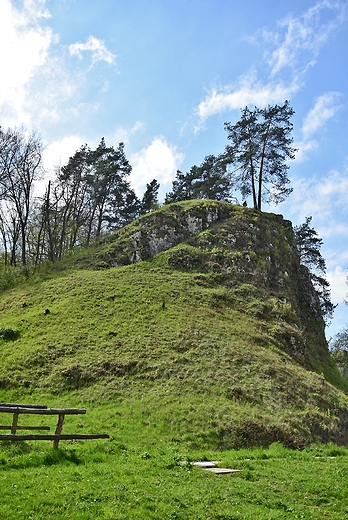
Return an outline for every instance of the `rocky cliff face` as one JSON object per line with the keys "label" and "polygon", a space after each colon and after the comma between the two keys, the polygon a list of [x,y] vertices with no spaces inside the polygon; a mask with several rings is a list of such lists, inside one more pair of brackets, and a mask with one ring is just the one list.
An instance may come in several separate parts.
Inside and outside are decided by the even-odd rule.
{"label": "rocky cliff face", "polygon": [[307,269],[301,265],[295,245],[292,224],[281,215],[261,212],[224,202],[202,201],[188,201],[167,206],[158,211],[145,216],[134,223],[115,233],[98,253],[99,266],[112,267],[139,262],[165,252],[167,265],[175,269],[194,270],[198,272],[210,272],[219,277],[220,283],[228,287],[239,287],[248,293],[256,290],[260,298],[268,303],[254,311],[262,317],[276,316],[276,326],[272,324],[272,334],[285,351],[304,367],[323,372],[328,365],[332,366],[324,333],[324,323],[321,315],[318,297],[310,281]]}
{"label": "rocky cliff face", "polygon": [[194,206],[178,204],[172,205],[168,212],[168,206],[163,210],[148,215],[138,220],[136,226],[132,224],[121,230],[114,235],[115,240],[108,249],[98,256],[110,266],[126,265],[147,259],[161,252],[165,251],[211,227],[216,222],[227,218],[232,207],[213,203],[207,204],[203,203]]}

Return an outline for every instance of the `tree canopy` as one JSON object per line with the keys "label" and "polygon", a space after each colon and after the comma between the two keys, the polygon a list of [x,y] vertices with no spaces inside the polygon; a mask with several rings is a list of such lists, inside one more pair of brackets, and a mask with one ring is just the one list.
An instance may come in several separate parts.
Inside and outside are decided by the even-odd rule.
{"label": "tree canopy", "polygon": [[46,245],[50,260],[58,259],[76,246],[87,246],[93,241],[99,240],[101,236],[123,226],[131,221],[139,215],[140,207],[140,202],[130,185],[128,178],[131,171],[131,167],[125,155],[123,142],[119,144],[117,148],[107,147],[103,137],[96,149],[92,150],[85,144],[69,159],[68,164],[59,169],[52,184],[49,184],[40,208],[40,213],[42,234],[45,238],[42,243]]}
{"label": "tree canopy", "polygon": [[193,165],[189,171],[184,174],[178,169],[176,177],[172,184],[172,191],[166,194],[165,203],[177,202],[182,200],[203,199],[228,200],[231,198],[231,192],[232,186],[230,177],[227,171],[227,166],[223,156],[216,156],[212,154],[205,157],[200,166]]}
{"label": "tree canopy", "polygon": [[326,263],[320,251],[323,241],[318,235],[315,229],[309,226],[313,218],[311,216],[306,218],[304,223],[294,228],[296,246],[299,253],[301,264],[307,268],[313,285],[319,297],[321,307],[322,315],[327,322],[332,318],[335,307],[331,300],[330,285],[326,278]]}
{"label": "tree canopy", "polygon": [[34,182],[38,180],[43,173],[42,160],[42,142],[36,134],[10,129],[5,131],[0,128],[0,244],[2,256],[5,265],[27,264],[36,265],[48,259],[54,261],[61,258],[76,247],[86,247],[93,241],[99,240],[103,235],[121,227],[133,220],[140,214],[141,202],[130,185],[129,178],[131,167],[126,157],[123,142],[116,147],[107,146],[103,137],[95,150],[89,148],[86,144],[80,147],[64,166],[56,168],[53,179],[48,182],[43,196],[33,197]]}
{"label": "tree canopy", "polygon": [[146,189],[141,202],[141,214],[145,214],[156,209],[158,209],[159,205],[158,197],[158,193],[160,185],[156,179],[153,179],[150,183],[146,185]]}
{"label": "tree canopy", "polygon": [[294,159],[296,150],[292,147],[293,139],[291,135],[293,126],[290,120],[294,113],[287,100],[283,105],[268,106],[264,109],[255,108],[253,111],[246,107],[242,110],[242,115],[239,121],[234,124],[226,121],[225,128],[228,134],[227,138],[232,143],[226,146],[224,157],[227,164],[231,166],[233,183],[235,188],[239,189],[244,198],[252,195],[254,209],[261,210],[262,201],[280,203],[293,191],[289,186],[290,181],[287,175],[288,167],[288,160]]}

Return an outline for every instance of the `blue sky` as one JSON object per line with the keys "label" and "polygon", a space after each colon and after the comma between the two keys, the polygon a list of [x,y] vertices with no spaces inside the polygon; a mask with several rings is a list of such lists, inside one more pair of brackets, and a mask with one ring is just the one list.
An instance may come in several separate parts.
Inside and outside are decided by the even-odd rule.
{"label": "blue sky", "polygon": [[312,224],[324,241],[322,252],[325,258],[334,302],[339,304],[332,324],[328,329],[328,337],[348,323],[348,307],[342,303],[347,292],[346,277],[348,271],[348,0],[168,0],[0,0],[0,124],[4,127],[24,126],[38,131],[46,147],[45,162],[49,172],[56,165],[63,164],[84,142],[94,148],[104,135],[107,144],[117,146],[121,140],[125,143],[126,154],[133,168],[131,182],[138,195],[142,196],[147,182],[155,178],[161,183],[160,198],[169,190],[177,169],[188,171],[193,164],[200,164],[206,155],[221,153],[227,143],[224,121],[238,121],[241,108],[283,103],[287,98],[295,110],[293,135],[298,153],[289,170],[293,193],[286,202],[276,207],[264,206],[264,210],[281,213],[296,225],[303,223],[306,216],[313,216]]}

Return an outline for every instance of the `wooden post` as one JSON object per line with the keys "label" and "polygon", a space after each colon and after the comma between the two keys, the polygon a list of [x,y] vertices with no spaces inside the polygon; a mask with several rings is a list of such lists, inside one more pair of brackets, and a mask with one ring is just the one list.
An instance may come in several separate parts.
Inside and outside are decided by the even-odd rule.
{"label": "wooden post", "polygon": [[13,418],[11,428],[11,434],[15,434],[17,429],[18,420],[19,414],[17,413],[13,413]]}
{"label": "wooden post", "polygon": [[[59,414],[57,423],[55,431],[55,435],[59,435],[61,434],[64,422],[65,414],[63,413],[61,414]],[[53,442],[53,446],[54,448],[58,448],[59,443],[59,439],[55,439]]]}

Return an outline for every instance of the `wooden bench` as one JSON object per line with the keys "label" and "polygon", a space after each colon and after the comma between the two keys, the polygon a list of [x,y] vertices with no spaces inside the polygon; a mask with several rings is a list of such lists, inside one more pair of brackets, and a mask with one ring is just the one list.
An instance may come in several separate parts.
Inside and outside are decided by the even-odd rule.
{"label": "wooden bench", "polygon": [[[0,434],[0,440],[10,441],[29,440],[52,440],[54,448],[58,448],[59,442],[61,440],[92,439],[109,438],[109,434],[62,434],[62,430],[64,421],[66,415],[86,414],[86,409],[68,408],[49,408],[45,405],[33,405],[4,403],[0,403],[0,413],[5,413],[12,414],[12,421],[11,425],[0,425],[0,430],[10,430],[11,434]],[[35,426],[19,425],[18,422],[20,414],[31,415],[57,415],[58,417],[54,434],[18,434],[17,430],[27,430],[50,431],[50,426]]]}

